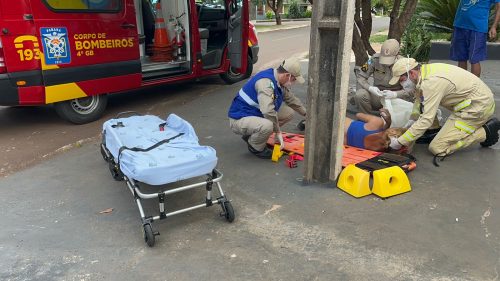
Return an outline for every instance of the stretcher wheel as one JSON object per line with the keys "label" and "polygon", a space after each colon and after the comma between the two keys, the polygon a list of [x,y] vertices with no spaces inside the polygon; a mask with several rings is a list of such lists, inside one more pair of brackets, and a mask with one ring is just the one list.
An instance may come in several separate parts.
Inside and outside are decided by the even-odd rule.
{"label": "stretcher wheel", "polygon": [[143,233],[144,239],[146,243],[149,247],[153,247],[155,243],[155,236],[153,232],[151,224],[147,223],[143,225]]}
{"label": "stretcher wheel", "polygon": [[231,203],[232,202],[226,201],[224,202],[223,203],[223,207],[224,215],[227,221],[229,222],[233,222],[235,218],[235,215],[234,210]]}
{"label": "stretcher wheel", "polygon": [[119,171],[116,168],[114,163],[113,162],[109,162],[108,165],[108,167],[112,177],[117,181],[122,181],[123,179],[123,174]]}
{"label": "stretcher wheel", "polygon": [[102,144],[101,143],[100,150],[101,154],[104,160],[104,161],[108,162],[108,158],[106,153]]}

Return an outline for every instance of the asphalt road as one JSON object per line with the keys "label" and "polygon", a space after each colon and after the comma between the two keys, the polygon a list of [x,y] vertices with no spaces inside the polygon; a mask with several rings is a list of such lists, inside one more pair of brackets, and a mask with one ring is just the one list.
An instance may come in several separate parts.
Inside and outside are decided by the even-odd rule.
{"label": "asphalt road", "polygon": [[259,61],[255,66],[255,70],[258,70],[266,68],[278,63],[283,59],[289,56],[295,56],[306,55],[309,50],[310,27],[305,27],[301,28],[291,29],[286,30],[266,32],[259,33],[259,44],[261,47],[261,53],[259,56]]}
{"label": "asphalt road", "polygon": [[[309,52],[310,31],[310,27],[304,27],[302,28],[284,30],[277,32],[273,31],[271,32],[263,32],[259,34],[259,43],[263,50],[259,61],[255,67],[258,69],[262,69],[271,66],[276,62],[276,58],[285,57],[291,54],[296,55],[304,55]],[[388,28],[390,19],[387,17],[374,17],[372,23],[372,34],[389,29]]]}
{"label": "asphalt road", "polygon": [[[256,158],[248,152],[244,142],[230,131],[226,115],[232,97],[242,83],[226,86],[214,77],[192,85],[180,85],[163,90],[172,92],[166,100],[162,99],[164,92],[152,93],[149,111],[164,116],[169,113],[175,113],[189,121],[195,129],[201,144],[214,147],[217,152],[219,169],[224,173],[222,185],[236,210],[236,219],[231,225],[219,217],[220,206],[202,209],[169,218],[153,225],[161,233],[154,248],[148,248],[143,241],[138,211],[132,196],[123,182],[114,181],[99,153],[99,141],[94,141],[0,180],[0,280],[86,281],[103,280],[218,280],[222,277],[228,280],[319,280],[497,280],[500,252],[500,217],[496,212],[500,207],[499,177],[495,170],[499,165],[500,143],[490,149],[482,149],[477,145],[446,158],[439,168],[434,166],[426,145],[417,145],[415,152],[418,168],[409,175],[413,191],[384,200],[371,195],[357,200],[329,184],[303,186],[301,182],[303,162],[295,169],[286,168],[284,158],[277,163]],[[165,203],[168,212],[190,204],[204,202],[205,191],[201,189],[170,195]],[[140,94],[129,94],[127,105],[113,105],[113,110],[144,105]],[[149,216],[159,213],[156,199],[143,202]],[[306,100],[307,85],[294,85],[293,91],[301,100]],[[283,131],[292,132],[300,116],[294,115],[295,119],[283,127]],[[144,187],[145,192],[155,192],[155,187]],[[190,87],[183,92],[179,87]],[[495,69],[490,65],[484,68]]]}
{"label": "asphalt road", "polygon": [[[157,114],[161,116],[175,108],[197,97],[221,91],[227,85],[216,76],[200,80],[145,89],[111,96],[106,113],[99,121],[79,126],[70,124],[59,118],[51,106],[31,107],[0,107],[0,160],[0,178],[23,168],[30,166],[72,147],[79,146],[81,142],[86,142],[94,140],[99,136],[102,121],[111,118],[120,112],[132,110],[137,112]],[[302,54],[308,51],[309,45],[309,27],[289,30],[267,32],[259,34],[260,50],[259,62],[255,66],[255,71],[289,56]]]}

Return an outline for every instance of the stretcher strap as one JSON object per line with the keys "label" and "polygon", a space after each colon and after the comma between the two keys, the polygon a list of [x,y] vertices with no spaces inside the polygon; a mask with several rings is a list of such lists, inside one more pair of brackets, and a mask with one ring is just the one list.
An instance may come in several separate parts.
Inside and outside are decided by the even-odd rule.
{"label": "stretcher strap", "polygon": [[412,163],[416,161],[416,159],[413,155],[409,154],[405,154],[399,155],[387,153],[383,153],[377,156],[359,163],[355,164],[358,167],[368,171],[372,171],[385,168],[394,166],[398,166],[402,168],[406,171],[408,171],[406,167]]}
{"label": "stretcher strap", "polygon": [[118,167],[120,164],[120,159],[121,155],[124,150],[128,150],[136,152],[146,152],[156,148],[166,143],[168,143],[172,140],[184,135],[184,133],[180,133],[177,135],[172,137],[161,141],[149,147],[144,149],[144,148],[135,147],[131,148],[124,146],[120,147],[119,151],[118,160]]}

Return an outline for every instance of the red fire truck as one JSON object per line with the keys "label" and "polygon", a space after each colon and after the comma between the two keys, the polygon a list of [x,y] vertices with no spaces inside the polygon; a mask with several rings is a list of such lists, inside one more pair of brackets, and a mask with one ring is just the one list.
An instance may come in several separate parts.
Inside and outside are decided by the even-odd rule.
{"label": "red fire truck", "polygon": [[[107,103],[107,94],[116,93],[138,88],[169,83],[217,74],[228,83],[234,83],[250,76],[258,54],[258,47],[255,29],[248,21],[248,0],[162,0],[159,6],[156,0],[0,0],[0,106],[53,104],[58,114],[72,123],[81,124],[96,120],[102,115]],[[165,22],[165,30],[173,51],[163,61],[156,56],[153,48],[158,20],[161,16]]]}

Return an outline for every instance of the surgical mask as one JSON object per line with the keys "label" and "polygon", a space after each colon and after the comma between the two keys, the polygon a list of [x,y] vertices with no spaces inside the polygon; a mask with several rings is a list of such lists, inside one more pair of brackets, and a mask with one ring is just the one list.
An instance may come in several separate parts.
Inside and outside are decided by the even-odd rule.
{"label": "surgical mask", "polygon": [[289,75],[288,81],[284,83],[284,84],[283,86],[287,88],[290,88],[293,84],[293,82],[291,80],[291,75]]}
{"label": "surgical mask", "polygon": [[414,91],[416,88],[416,86],[414,82],[408,76],[406,80],[400,83],[404,90],[408,92]]}
{"label": "surgical mask", "polygon": [[403,88],[405,91],[410,92],[414,91],[416,89],[416,85],[415,84],[410,78],[409,70],[410,72],[409,65],[409,54],[408,56],[408,60],[406,65],[406,69],[407,79],[399,84],[403,87]]}

